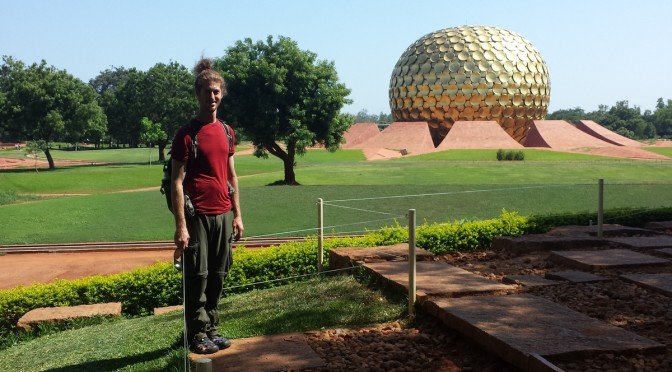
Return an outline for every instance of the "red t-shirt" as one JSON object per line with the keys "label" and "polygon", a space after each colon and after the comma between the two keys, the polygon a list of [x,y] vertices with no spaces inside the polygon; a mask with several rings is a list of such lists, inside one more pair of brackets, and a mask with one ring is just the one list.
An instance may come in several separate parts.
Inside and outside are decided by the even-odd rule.
{"label": "red t-shirt", "polygon": [[[189,196],[197,213],[207,215],[216,215],[225,213],[231,210],[232,206],[227,184],[229,167],[228,168],[229,157],[233,155],[235,150],[233,146],[229,149],[229,141],[223,126],[218,120],[214,122],[206,124],[193,120],[190,124],[182,127],[178,130],[172,144],[171,154],[173,158],[184,162],[187,169],[185,181],[185,191]],[[192,144],[192,137],[197,135],[198,149],[195,159],[190,160]],[[235,134],[229,126],[229,131],[235,143]]]}

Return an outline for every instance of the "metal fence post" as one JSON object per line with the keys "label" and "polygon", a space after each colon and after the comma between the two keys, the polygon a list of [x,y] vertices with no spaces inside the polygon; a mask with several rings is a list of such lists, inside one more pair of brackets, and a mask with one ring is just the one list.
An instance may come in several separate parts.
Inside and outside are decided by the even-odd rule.
{"label": "metal fence post", "polygon": [[324,234],[323,227],[324,229],[323,216],[323,199],[318,197],[318,240],[317,265],[318,273],[321,273],[323,270],[323,244]]}
{"label": "metal fence post", "polygon": [[604,179],[599,179],[598,182],[598,219],[597,223],[598,223],[597,237],[602,240],[603,236],[603,232],[604,212]]}
{"label": "metal fence post", "polygon": [[408,255],[409,269],[409,281],[408,304],[408,312],[410,317],[414,317],[414,309],[416,297],[416,235],[415,237],[416,229],[416,213],[415,209],[409,209],[408,217],[409,215],[409,251]]}
{"label": "metal fence post", "polygon": [[195,366],[194,371],[197,372],[212,372],[212,360],[208,358],[202,358],[194,361]]}

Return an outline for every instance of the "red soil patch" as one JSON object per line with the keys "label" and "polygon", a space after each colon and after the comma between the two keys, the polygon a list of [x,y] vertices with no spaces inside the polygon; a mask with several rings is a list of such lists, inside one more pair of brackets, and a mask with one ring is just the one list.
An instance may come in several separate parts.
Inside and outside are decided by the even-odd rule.
{"label": "red soil patch", "polygon": [[[0,157],[0,170],[9,169],[22,169],[29,168],[48,169],[49,166],[47,161],[42,159],[34,160],[36,159],[28,159],[4,158]],[[92,164],[91,162],[74,160],[58,160],[56,163],[57,166],[86,165]]]}
{"label": "red soil patch", "polygon": [[104,275],[128,271],[162,261],[171,261],[173,257],[173,250],[144,250],[138,251],[86,252],[64,253],[41,253],[19,254],[8,254],[0,257],[0,289],[12,288],[17,286],[51,282],[58,279],[75,279],[95,275]]}
{"label": "red soil patch", "polygon": [[437,148],[437,150],[454,149],[492,149],[496,148],[509,149],[522,148],[523,146],[515,140],[495,121],[456,121],[453,125],[449,132]]}

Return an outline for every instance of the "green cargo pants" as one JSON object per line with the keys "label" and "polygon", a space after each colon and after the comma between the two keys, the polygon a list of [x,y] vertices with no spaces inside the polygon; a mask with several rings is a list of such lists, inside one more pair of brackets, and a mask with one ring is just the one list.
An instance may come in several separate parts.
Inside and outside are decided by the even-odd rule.
{"label": "green cargo pants", "polygon": [[216,331],[219,323],[218,305],[223,289],[223,282],[232,263],[232,252],[231,245],[233,238],[233,211],[220,215],[209,216],[198,214],[187,221],[188,229],[190,236],[188,247],[184,252],[185,296],[185,315],[187,323],[187,335],[190,341],[196,336],[202,336]]}

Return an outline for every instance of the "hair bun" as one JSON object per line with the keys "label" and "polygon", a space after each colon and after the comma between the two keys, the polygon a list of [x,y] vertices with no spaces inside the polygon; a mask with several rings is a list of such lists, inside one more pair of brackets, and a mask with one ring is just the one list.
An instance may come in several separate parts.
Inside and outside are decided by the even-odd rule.
{"label": "hair bun", "polygon": [[196,75],[200,74],[202,71],[209,70],[213,69],[213,62],[211,59],[205,58],[201,58],[203,59],[199,60],[194,68],[194,71]]}

